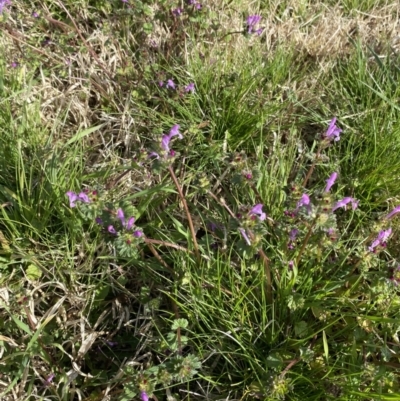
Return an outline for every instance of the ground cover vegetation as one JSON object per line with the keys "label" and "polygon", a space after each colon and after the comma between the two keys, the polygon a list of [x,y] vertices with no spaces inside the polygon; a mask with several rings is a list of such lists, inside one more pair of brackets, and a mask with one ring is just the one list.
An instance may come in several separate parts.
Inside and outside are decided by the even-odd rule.
{"label": "ground cover vegetation", "polygon": [[399,400],[400,350],[400,265],[399,238],[400,116],[399,95],[400,7],[397,1],[355,0],[188,1],[166,0],[0,0],[0,401],[23,400],[97,401],[104,400]]}

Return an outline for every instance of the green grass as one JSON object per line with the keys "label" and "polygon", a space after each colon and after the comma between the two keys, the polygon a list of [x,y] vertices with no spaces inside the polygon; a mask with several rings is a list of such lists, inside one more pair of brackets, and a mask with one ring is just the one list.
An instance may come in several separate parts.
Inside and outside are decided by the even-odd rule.
{"label": "green grass", "polygon": [[[391,33],[384,30],[378,46],[371,37],[323,36],[316,42],[313,29],[335,12],[335,30],[362,13],[373,13],[390,19],[397,3],[364,1],[276,2],[204,2],[202,10],[175,1],[109,2],[83,0],[78,2],[15,2],[2,13],[0,41],[0,279],[0,400],[139,400],[143,391],[155,399],[328,400],[400,400],[398,261],[399,232],[396,217],[385,221],[384,216],[398,204],[399,149],[398,55],[391,50]],[[259,37],[242,34],[247,15],[261,13],[264,32]],[[168,157],[161,146],[161,135],[168,132],[177,123],[184,138],[170,141],[176,155]],[[324,144],[322,137],[334,115],[343,131],[339,142]],[[92,202],[71,207],[66,192],[86,190]],[[331,210],[336,201],[349,196],[359,199],[359,208]],[[368,248],[381,230],[394,230],[385,244],[372,253]],[[309,214],[303,206],[291,217],[303,193],[309,194],[313,206]],[[340,175],[329,193],[323,193],[327,178],[335,171]],[[251,217],[250,210],[261,202],[268,218]],[[179,18],[170,12],[178,6],[185,10]],[[125,226],[130,216],[136,217],[133,230]],[[177,84],[175,90],[164,87],[169,78]],[[195,93],[185,93],[185,86],[194,82]],[[160,153],[158,161],[147,157],[151,150]],[[116,216],[119,208],[125,212],[125,224]],[[291,238],[293,228],[298,228],[296,239]],[[110,224],[120,233],[111,234]]]}

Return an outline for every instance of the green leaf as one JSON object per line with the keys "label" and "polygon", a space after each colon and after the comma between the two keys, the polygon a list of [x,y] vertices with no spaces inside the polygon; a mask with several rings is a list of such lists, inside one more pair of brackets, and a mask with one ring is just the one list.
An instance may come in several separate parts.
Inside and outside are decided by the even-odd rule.
{"label": "green leaf", "polygon": [[306,337],[308,332],[308,326],[306,322],[305,321],[296,322],[294,328],[296,336],[301,337]]}
{"label": "green leaf", "polygon": [[327,338],[325,330],[324,329],[322,333],[323,335],[323,340],[324,354],[327,361],[328,361],[329,357],[329,350]]}
{"label": "green leaf", "polygon": [[104,124],[102,124],[97,126],[88,128],[88,129],[81,131],[74,135],[70,140],[66,142],[65,147],[66,147],[76,142],[85,137],[98,130],[104,126]]}
{"label": "green leaf", "polygon": [[180,318],[182,319],[177,319],[174,321],[172,326],[171,329],[175,331],[176,330],[179,328],[181,328],[186,329],[188,326],[188,321],[186,319]]}
{"label": "green leaf", "polygon": [[42,276],[42,272],[36,265],[32,264],[30,264],[26,270],[26,272],[25,272],[28,279],[32,281],[36,281]]}

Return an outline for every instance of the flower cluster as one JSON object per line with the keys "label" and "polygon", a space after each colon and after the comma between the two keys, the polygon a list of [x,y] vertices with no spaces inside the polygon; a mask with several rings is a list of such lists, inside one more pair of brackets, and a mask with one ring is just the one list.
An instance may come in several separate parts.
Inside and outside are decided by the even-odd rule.
{"label": "flower cluster", "polygon": [[[159,80],[158,82],[158,86],[160,87],[164,87],[164,85],[166,89],[170,89],[175,90],[177,89],[177,86],[173,80],[174,79],[167,79],[167,81],[165,83],[163,80]],[[190,83],[182,88],[185,93],[194,93],[195,91],[195,84],[193,83]]]}
{"label": "flower cluster", "polygon": [[250,34],[254,34],[259,35],[262,33],[263,29],[264,28],[260,28],[256,29],[256,25],[260,22],[261,18],[261,16],[257,15],[249,15],[246,21],[247,23],[247,33]]}
{"label": "flower cluster", "polygon": [[184,138],[179,131],[180,126],[176,123],[171,129],[169,134],[164,134],[161,139],[161,142],[156,146],[159,148],[158,151],[153,151],[148,154],[148,158],[154,158],[159,161],[164,163],[169,164],[175,155],[175,151],[170,148],[170,142],[172,138],[176,136],[180,139]]}
{"label": "flower cluster", "polygon": [[[65,194],[68,196],[70,203],[70,207],[72,208],[76,207],[76,203],[78,202],[87,203],[87,204],[91,202],[91,200],[88,195],[88,191],[86,190],[84,191],[83,191],[78,194],[72,191],[69,191]],[[93,196],[97,196],[97,191],[93,191],[92,194]]]}
{"label": "flower cluster", "polygon": [[343,131],[335,125],[337,120],[335,116],[331,121],[329,126],[327,130],[323,136],[324,141],[328,143],[334,141],[339,141],[340,139],[340,133]]}
{"label": "flower cluster", "polygon": [[[254,229],[254,228],[258,229],[257,225],[266,219],[266,213],[262,211],[263,205],[261,204],[256,204],[248,213],[243,219],[243,225],[245,228],[239,226],[239,231],[247,245],[252,246],[250,245],[256,246],[261,239],[261,238],[253,233],[249,234],[247,229]],[[239,218],[243,217],[239,215]]]}

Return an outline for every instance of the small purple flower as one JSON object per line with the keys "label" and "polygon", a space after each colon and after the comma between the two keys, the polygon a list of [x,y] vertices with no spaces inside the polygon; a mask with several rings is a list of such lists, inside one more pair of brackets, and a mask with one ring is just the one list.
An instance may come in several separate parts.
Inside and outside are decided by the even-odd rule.
{"label": "small purple flower", "polygon": [[159,82],[158,80],[158,83],[159,87],[163,87],[164,83],[164,82],[160,80]]}
{"label": "small purple flower", "polygon": [[266,219],[266,213],[262,212],[263,204],[257,204],[250,210],[249,215],[251,216],[258,215],[260,221],[262,221]]}
{"label": "small purple flower", "polygon": [[6,6],[11,4],[12,3],[8,0],[0,0],[0,13],[1,15],[3,11]]}
{"label": "small purple flower", "polygon": [[96,223],[100,225],[104,224],[103,223],[103,221],[100,217],[96,217],[95,220]]}
{"label": "small purple flower", "polygon": [[166,88],[176,89],[175,88],[175,84],[173,80],[172,79],[168,79],[167,81]]}
{"label": "small purple flower", "polygon": [[123,227],[124,227],[128,230],[130,230],[134,224],[135,220],[135,218],[134,217],[130,217],[126,223],[125,218],[123,210],[120,207],[117,211],[117,217],[121,222]]}
{"label": "small purple flower", "polygon": [[395,215],[400,212],[400,205],[398,206],[396,206],[385,218],[385,219],[389,219]]}
{"label": "small purple flower", "polygon": [[107,231],[112,234],[117,235],[117,232],[113,226],[114,225],[110,225],[107,227]]}
{"label": "small purple flower", "polygon": [[191,83],[186,86],[185,87],[185,92],[189,93],[188,92],[194,93],[195,89],[195,87],[194,83]]}
{"label": "small purple flower", "polygon": [[368,247],[369,251],[374,252],[374,250],[377,246],[381,246],[385,247],[386,245],[386,243],[392,232],[392,230],[390,227],[388,230],[384,230],[380,231],[376,239],[372,242],[371,246]]}
{"label": "small purple flower", "polygon": [[[260,22],[261,18],[261,16],[257,15],[249,15],[247,19],[247,23],[248,33],[250,34],[254,31],[255,25],[256,25]],[[254,32],[257,33],[258,31],[258,30]]]}
{"label": "small purple flower", "polygon": [[124,227],[125,224],[125,218],[123,210],[120,207],[117,211],[117,217],[121,222]]}
{"label": "small purple flower", "polygon": [[154,152],[150,152],[148,156],[148,158],[155,157],[157,159],[161,158],[160,157],[160,155],[156,152],[152,151]]}
{"label": "small purple flower", "polygon": [[37,18],[39,18],[39,16],[38,12],[34,11],[32,14],[32,17]]}
{"label": "small purple flower", "polygon": [[133,233],[134,237],[139,238],[143,236],[143,232],[139,230],[135,230]]}
{"label": "small purple flower", "polygon": [[250,247],[251,243],[250,239],[246,233],[246,232],[243,228],[239,228],[239,230],[244,239],[248,246],[249,245]]}
{"label": "small purple flower", "polygon": [[289,241],[288,248],[293,250],[294,246],[293,244],[296,239],[297,236],[299,232],[300,231],[296,228],[294,228],[290,231],[289,236]]}
{"label": "small purple flower", "polygon": [[294,261],[291,260],[291,262],[290,260],[288,264],[289,270],[293,270],[294,265]]}
{"label": "small purple flower", "polygon": [[181,139],[183,138],[182,134],[179,131],[180,126],[176,124],[171,129],[169,134],[168,135],[164,134],[162,137],[161,145],[162,149],[168,152],[170,151],[169,144],[169,143],[173,136],[178,136],[180,140]]}
{"label": "small purple flower", "polygon": [[82,192],[78,194],[72,191],[68,191],[66,194],[69,198],[70,203],[70,207],[72,208],[76,206],[76,202],[79,201],[83,202],[84,203],[90,203],[90,200],[86,193]]}
{"label": "small purple flower", "polygon": [[324,136],[324,138],[330,141],[334,140],[335,141],[339,141],[340,139],[340,133],[343,131],[335,125],[337,120],[335,116],[331,121],[329,126]]}
{"label": "small purple flower", "polygon": [[351,197],[346,197],[339,201],[338,201],[332,209],[332,211],[334,211],[339,208],[344,207],[346,211],[347,204],[350,203],[352,204],[352,209],[355,210],[358,206],[359,201]]}
{"label": "small purple flower", "polygon": [[142,401],[149,401],[149,397],[147,393],[145,391],[141,391],[141,392],[140,396]]}
{"label": "small purple flower", "polygon": [[308,195],[307,194],[303,194],[299,201],[297,202],[296,211],[298,211],[300,207],[305,206],[309,212],[310,208],[310,199]]}
{"label": "small purple flower", "polygon": [[172,10],[172,14],[175,16],[180,16],[182,13],[182,9],[178,7],[178,8]]}
{"label": "small purple flower", "polygon": [[335,172],[333,173],[332,173],[330,177],[326,180],[327,184],[324,192],[329,192],[331,188],[334,184],[337,178],[338,174]]}
{"label": "small purple flower", "polygon": [[55,374],[51,373],[47,378],[45,381],[45,386],[50,385],[53,380],[55,376]]}
{"label": "small purple flower", "polygon": [[187,2],[191,5],[195,5],[193,6],[198,10],[200,10],[202,7],[201,3],[200,3],[196,0],[190,0]]}
{"label": "small purple flower", "polygon": [[299,232],[300,231],[296,228],[294,228],[290,231],[289,235],[289,239],[292,241],[294,241],[296,238]]}
{"label": "small purple flower", "polygon": [[17,68],[19,65],[19,63],[14,61],[14,62],[11,63],[11,67],[13,68]]}

